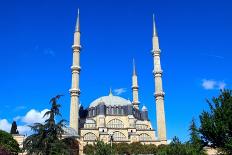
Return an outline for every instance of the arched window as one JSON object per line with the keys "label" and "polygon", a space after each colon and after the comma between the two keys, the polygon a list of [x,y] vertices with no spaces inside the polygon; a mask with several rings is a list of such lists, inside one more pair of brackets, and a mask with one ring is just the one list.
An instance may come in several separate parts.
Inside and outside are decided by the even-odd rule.
{"label": "arched window", "polygon": [[124,115],[124,109],[120,109],[122,110],[122,115]]}
{"label": "arched window", "polygon": [[136,124],[136,129],[139,130],[144,130],[148,129],[148,125],[142,124]]}
{"label": "arched window", "polygon": [[107,107],[106,109],[106,113],[108,116],[109,112],[109,107]]}
{"label": "arched window", "polygon": [[87,141],[93,141],[97,140],[97,138],[95,134],[91,133],[88,133],[84,135],[84,140]]}
{"label": "arched window", "polygon": [[119,110],[118,114],[121,115],[122,115],[122,108],[121,107],[117,110]]}
{"label": "arched window", "polygon": [[149,134],[143,133],[141,135],[140,133],[139,140],[142,141],[151,141],[152,140],[151,136],[147,135]]}
{"label": "arched window", "polygon": [[113,137],[113,141],[123,141],[127,140],[126,136],[122,133],[117,131],[118,132],[114,132]]}
{"label": "arched window", "polygon": [[115,107],[113,107],[113,114],[116,115],[117,113],[117,108]]}
{"label": "arched window", "polygon": [[113,115],[113,107],[111,107],[110,114]]}
{"label": "arched window", "polygon": [[107,127],[110,128],[123,128],[124,126],[123,122],[121,120],[117,119],[114,119],[112,120],[107,123]]}

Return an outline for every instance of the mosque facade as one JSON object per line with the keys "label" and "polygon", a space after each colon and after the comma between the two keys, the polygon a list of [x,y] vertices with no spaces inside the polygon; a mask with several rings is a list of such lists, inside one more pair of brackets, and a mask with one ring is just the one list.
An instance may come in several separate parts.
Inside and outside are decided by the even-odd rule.
{"label": "mosque facade", "polygon": [[153,144],[158,145],[167,143],[166,134],[165,114],[164,105],[164,94],[162,86],[162,72],[160,60],[160,52],[158,36],[156,30],[155,21],[153,15],[153,32],[152,43],[153,45],[152,54],[154,62],[154,68],[153,73],[155,89],[154,94],[155,98],[154,103],[156,107],[157,131],[153,128],[148,116],[148,110],[144,105],[140,110],[139,105],[140,105],[139,96],[139,90],[135,63],[133,64],[132,85],[132,92],[133,100],[131,101],[115,95],[110,90],[109,94],[98,98],[91,103],[87,109],[80,107],[79,101],[80,93],[79,82],[81,69],[80,64],[81,47],[80,40],[81,35],[80,30],[80,21],[79,10],[74,34],[74,42],[72,47],[73,51],[73,62],[71,67],[72,73],[72,80],[70,92],[71,97],[70,100],[70,127],[66,129],[66,134],[76,136],[80,140],[83,145],[92,144],[98,140],[101,140],[107,143],[114,142],[114,143],[127,142],[125,143],[140,142],[143,144]]}

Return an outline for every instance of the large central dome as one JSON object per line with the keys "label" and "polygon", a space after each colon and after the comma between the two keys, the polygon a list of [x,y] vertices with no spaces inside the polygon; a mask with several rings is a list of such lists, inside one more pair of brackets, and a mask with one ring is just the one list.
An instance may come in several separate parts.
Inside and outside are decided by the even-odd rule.
{"label": "large central dome", "polygon": [[109,96],[104,96],[99,98],[95,100],[90,104],[89,108],[94,107],[95,107],[100,104],[104,103],[107,106],[123,106],[130,105],[131,103],[131,101],[129,100],[127,100],[121,97],[112,95],[112,93],[110,93]]}

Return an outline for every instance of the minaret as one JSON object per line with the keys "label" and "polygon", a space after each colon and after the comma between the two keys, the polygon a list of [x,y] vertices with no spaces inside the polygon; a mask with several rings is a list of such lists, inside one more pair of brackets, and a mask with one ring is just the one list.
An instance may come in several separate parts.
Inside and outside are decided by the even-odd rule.
{"label": "minaret", "polygon": [[139,109],[139,101],[138,94],[138,90],[139,86],[138,88],[138,82],[136,73],[135,62],[133,58],[133,68],[132,83],[132,90],[133,98],[133,102],[132,102],[135,108]]}
{"label": "minaret", "polygon": [[109,96],[113,96],[112,89],[110,87]]}
{"label": "minaret", "polygon": [[78,8],[78,13],[76,25],[74,35],[74,43],[72,47],[73,51],[73,65],[71,66],[72,74],[72,82],[70,92],[71,96],[70,111],[70,127],[76,130],[78,134],[78,132],[79,108],[79,98],[80,94],[79,83],[80,69],[81,71],[80,62],[80,53],[81,49],[80,40],[80,29],[79,14],[79,10]]}
{"label": "minaret", "polygon": [[153,72],[155,83],[155,93],[154,93],[156,101],[156,111],[158,134],[158,138],[163,142],[161,143],[166,143],[166,125],[165,120],[164,101],[164,94],[162,86],[162,71],[160,61],[160,55],[159,42],[155,24],[154,15],[153,16],[153,37],[152,41],[153,45],[153,49],[152,51],[154,63],[154,68]]}

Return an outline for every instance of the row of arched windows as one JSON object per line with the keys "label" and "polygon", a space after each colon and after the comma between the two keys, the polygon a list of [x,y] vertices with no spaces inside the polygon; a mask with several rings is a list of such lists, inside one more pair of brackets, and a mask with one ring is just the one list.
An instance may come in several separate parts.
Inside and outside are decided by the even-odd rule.
{"label": "row of arched windows", "polygon": [[136,124],[136,129],[141,130],[143,130],[148,129],[148,125],[142,124]]}
{"label": "row of arched windows", "polygon": [[88,133],[84,135],[84,140],[87,141],[93,141],[97,140],[97,138],[95,134],[91,133]]}
{"label": "row of arched windows", "polygon": [[151,141],[152,140],[151,136],[147,135],[149,134],[143,133],[141,135],[140,133],[139,140],[142,141]]}
{"label": "row of arched windows", "polygon": [[127,139],[125,135],[123,133],[119,132],[114,132],[113,137],[113,141],[126,141]]}
{"label": "row of arched windows", "polygon": [[[125,109],[124,111],[123,107],[110,107],[112,106],[106,108],[106,115],[125,115]],[[88,110],[88,117],[92,117],[98,115],[99,113],[99,109],[97,108],[92,108]]]}
{"label": "row of arched windows", "polygon": [[[113,137],[113,141],[126,141],[127,140],[126,136],[122,133],[118,131],[116,132],[114,132]],[[84,135],[84,140],[87,141],[96,141],[97,139],[96,135],[92,133],[88,133]]]}
{"label": "row of arched windows", "polygon": [[96,128],[96,124],[94,124],[86,123],[84,126],[84,128]]}
{"label": "row of arched windows", "polygon": [[106,112],[107,115],[124,115],[124,109],[121,107],[107,107]]}
{"label": "row of arched windows", "polygon": [[[126,136],[122,133],[118,131],[116,131],[115,133],[114,131],[113,137],[113,141],[125,141],[127,140]],[[88,133],[84,135],[84,140],[87,141],[95,141],[97,140],[97,136],[95,134],[91,133]],[[139,141],[150,141],[152,140],[151,136],[145,133],[143,133],[139,135]]]}
{"label": "row of arched windows", "polygon": [[110,128],[124,128],[124,125],[122,121],[118,119],[114,119],[112,120],[107,123],[107,127]]}

